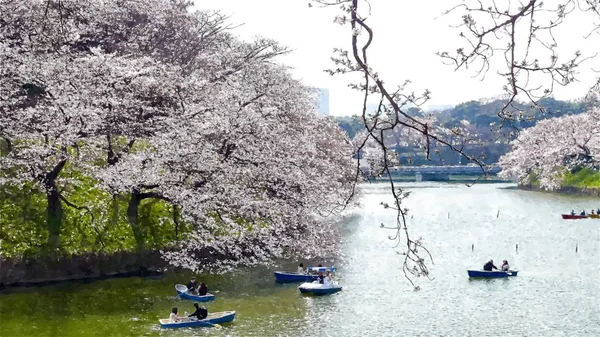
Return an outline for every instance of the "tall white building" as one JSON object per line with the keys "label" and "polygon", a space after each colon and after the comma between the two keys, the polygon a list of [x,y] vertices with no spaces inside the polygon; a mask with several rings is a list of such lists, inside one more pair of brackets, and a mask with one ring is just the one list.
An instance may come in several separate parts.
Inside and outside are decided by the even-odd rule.
{"label": "tall white building", "polygon": [[319,101],[318,112],[322,115],[327,116],[330,114],[329,103],[329,89],[323,88],[318,88],[319,94]]}

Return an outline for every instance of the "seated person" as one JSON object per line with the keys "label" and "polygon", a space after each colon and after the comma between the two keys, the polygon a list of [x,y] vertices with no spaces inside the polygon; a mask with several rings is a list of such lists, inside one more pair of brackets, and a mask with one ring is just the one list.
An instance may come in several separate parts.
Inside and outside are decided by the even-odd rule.
{"label": "seated person", "polygon": [[173,307],[171,313],[169,317],[169,322],[172,323],[178,322],[181,320],[179,316],[178,315],[178,309],[177,307]]}
{"label": "seated person", "polygon": [[571,213],[571,215],[576,215],[574,210],[572,210]]}
{"label": "seated person", "polygon": [[506,271],[508,272],[510,268],[509,264],[508,264],[507,260],[503,260],[503,265],[502,263],[501,269],[502,271]]}
{"label": "seated person", "polygon": [[332,277],[329,271],[328,271],[324,277],[323,280],[323,284],[327,285],[331,285],[331,284],[333,281]]}
{"label": "seated person", "polygon": [[498,268],[493,264],[493,260],[489,260],[483,267],[483,270],[488,271],[492,271],[492,269],[494,269],[498,270]]}
{"label": "seated person", "polygon": [[303,263],[300,263],[297,269],[297,274],[301,274],[301,275],[305,274],[305,272],[304,268]]}
{"label": "seated person", "polygon": [[324,276],[323,272],[319,271],[318,274],[317,279],[320,284],[324,284],[324,280],[325,276]]}
{"label": "seated person", "polygon": [[586,214],[585,210],[583,210],[580,214],[581,216],[585,216]]}
{"label": "seated person", "polygon": [[207,288],[206,284],[202,282],[198,290],[198,295],[202,296],[207,295]]}
{"label": "seated person", "polygon": [[196,294],[197,292],[198,284],[195,277],[192,277],[190,281],[189,283],[188,281],[187,287],[189,292],[192,293]]}
{"label": "seated person", "polygon": [[198,303],[194,303],[195,311],[187,317],[192,318],[197,320],[201,320],[206,318],[208,314],[208,310],[204,307],[200,307]]}

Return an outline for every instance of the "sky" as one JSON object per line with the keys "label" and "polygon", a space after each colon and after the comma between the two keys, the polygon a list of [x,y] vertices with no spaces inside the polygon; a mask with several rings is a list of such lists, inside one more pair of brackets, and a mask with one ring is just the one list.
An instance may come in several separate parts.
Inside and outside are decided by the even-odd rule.
{"label": "sky", "polygon": [[[475,70],[455,69],[451,66],[445,65],[435,52],[452,51],[464,44],[459,36],[460,30],[449,26],[460,23],[460,15],[443,15],[444,11],[461,2],[460,0],[395,1],[391,0],[371,0],[371,14],[367,20],[373,28],[375,36],[369,55],[369,64],[392,89],[410,79],[409,91],[421,93],[426,89],[431,90],[431,99],[424,107],[430,109],[442,106],[455,105],[466,101],[500,96],[505,81],[497,72],[499,68],[490,70],[485,78],[475,78]],[[357,80],[348,75],[330,76],[323,71],[332,68],[333,47],[349,50],[351,46],[351,32],[349,26],[341,26],[333,23],[334,17],[340,13],[336,7],[326,8],[308,8],[309,0],[196,0],[195,9],[218,10],[230,16],[231,24],[243,24],[232,31],[242,39],[249,39],[259,36],[275,39],[292,50],[290,54],[280,57],[279,61],[291,68],[293,76],[309,86],[330,89],[330,111],[332,115],[349,115],[358,114],[362,106],[362,93],[349,89],[348,84]],[[580,49],[585,56],[594,55],[600,48],[600,32],[587,39],[583,38],[594,18],[586,15],[573,14],[560,32],[554,32],[560,51],[570,55]],[[584,96],[597,75],[591,69],[600,70],[600,60],[594,59],[585,63],[578,77],[582,81],[563,88],[555,88],[554,97],[560,99],[576,99]],[[560,0],[545,1],[547,7],[554,8]],[[502,65],[502,55],[497,55],[496,65]],[[547,54],[540,54],[543,59],[547,59]]]}

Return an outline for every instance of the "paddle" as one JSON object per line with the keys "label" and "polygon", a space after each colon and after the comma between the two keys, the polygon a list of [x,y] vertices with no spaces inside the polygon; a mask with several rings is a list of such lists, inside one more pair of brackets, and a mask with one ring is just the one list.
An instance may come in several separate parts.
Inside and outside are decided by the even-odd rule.
{"label": "paddle", "polygon": [[209,322],[204,322],[208,325],[219,330],[223,327],[222,326],[218,324],[214,324]]}

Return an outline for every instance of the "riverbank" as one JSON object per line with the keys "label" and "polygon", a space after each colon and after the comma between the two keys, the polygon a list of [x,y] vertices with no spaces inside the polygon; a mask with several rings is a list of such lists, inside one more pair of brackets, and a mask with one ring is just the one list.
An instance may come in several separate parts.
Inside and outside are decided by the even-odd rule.
{"label": "riverbank", "polygon": [[559,188],[551,191],[541,188],[538,180],[536,177],[532,177],[529,184],[518,185],[518,188],[532,191],[556,193],[570,195],[576,195],[600,197],[600,171],[588,168],[583,168],[575,172],[569,172],[564,175],[562,182],[562,186]]}
{"label": "riverbank", "polygon": [[578,195],[587,196],[600,197],[600,188],[598,188],[590,187],[592,188],[584,187],[565,186],[555,190],[550,191],[546,190],[534,185],[529,184],[527,185],[519,185],[517,188],[524,190],[535,191],[537,192],[556,193],[568,195]]}
{"label": "riverbank", "polygon": [[120,252],[112,254],[92,254],[65,256],[55,258],[43,257],[32,259],[0,259],[0,291],[9,288],[39,286],[71,281],[90,281],[110,278],[139,276],[143,277],[159,275],[172,268],[163,260],[159,251],[148,251],[143,253],[127,252]]}

